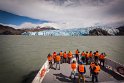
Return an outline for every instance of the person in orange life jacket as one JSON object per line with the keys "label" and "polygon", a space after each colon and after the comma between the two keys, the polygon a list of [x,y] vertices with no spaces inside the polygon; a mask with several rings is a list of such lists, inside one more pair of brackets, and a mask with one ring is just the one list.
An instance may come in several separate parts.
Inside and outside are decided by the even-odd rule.
{"label": "person in orange life jacket", "polygon": [[95,67],[95,63],[93,62],[91,62],[90,65],[89,70],[90,68],[90,76],[91,76],[93,72],[93,68]]}
{"label": "person in orange life jacket", "polygon": [[100,71],[100,67],[97,62],[96,64],[95,62],[95,67],[93,67],[92,80],[93,83],[94,83],[94,79],[97,83],[98,81],[98,75]]}
{"label": "person in orange life jacket", "polygon": [[75,51],[76,59],[79,63],[79,53],[80,53],[78,49]]}
{"label": "person in orange life jacket", "polygon": [[97,50],[94,54],[94,58],[95,62],[98,62],[99,56],[99,52]]}
{"label": "person in orange life jacket", "polygon": [[63,62],[63,52],[61,50],[60,53],[59,52],[61,59],[61,65]]}
{"label": "person in orange life jacket", "polygon": [[71,64],[71,71],[72,69],[70,77],[71,79],[73,75],[75,80],[76,70],[77,65],[76,67],[76,61],[74,59],[73,62]]}
{"label": "person in orange life jacket", "polygon": [[87,51],[85,57],[86,55],[86,65],[88,65],[89,57],[89,55]]}
{"label": "person in orange life jacket", "polygon": [[102,62],[103,66],[104,68],[105,57],[105,53],[101,53],[99,57],[100,62],[100,66]]}
{"label": "person in orange life jacket", "polygon": [[55,65],[55,58],[57,54],[55,53],[57,52],[53,52],[53,57],[54,63]]}
{"label": "person in orange life jacket", "polygon": [[90,62],[92,62],[92,58],[93,54],[91,50],[89,53],[89,58]]}
{"label": "person in orange life jacket", "polygon": [[85,83],[85,79],[84,74],[86,73],[86,69],[83,63],[84,62],[79,62],[78,69],[78,77],[79,75],[78,82],[80,83],[80,79],[81,77],[84,83]]}
{"label": "person in orange life jacket", "polygon": [[68,54],[68,62],[70,65],[71,60],[73,56],[71,51],[69,51]]}
{"label": "person in orange life jacket", "polygon": [[85,52],[83,50],[81,54],[81,59],[84,64],[85,62]]}
{"label": "person in orange life jacket", "polygon": [[49,53],[47,57],[49,64],[49,68],[53,67],[52,66],[52,55]]}
{"label": "person in orange life jacket", "polygon": [[60,69],[60,61],[61,59],[60,54],[57,54],[55,58],[56,64],[56,68],[57,70],[57,65],[59,65],[59,71]]}
{"label": "person in orange life jacket", "polygon": [[66,63],[67,61],[67,57],[66,50],[63,54],[63,63]]}

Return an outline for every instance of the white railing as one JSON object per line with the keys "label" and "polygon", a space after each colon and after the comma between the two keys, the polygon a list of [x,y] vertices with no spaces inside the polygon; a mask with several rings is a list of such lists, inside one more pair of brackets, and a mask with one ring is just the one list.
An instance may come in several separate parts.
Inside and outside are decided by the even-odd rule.
{"label": "white railing", "polygon": [[42,67],[32,82],[33,83],[42,83],[43,80],[47,72],[48,73],[49,72],[49,68],[48,59],[43,65]]}

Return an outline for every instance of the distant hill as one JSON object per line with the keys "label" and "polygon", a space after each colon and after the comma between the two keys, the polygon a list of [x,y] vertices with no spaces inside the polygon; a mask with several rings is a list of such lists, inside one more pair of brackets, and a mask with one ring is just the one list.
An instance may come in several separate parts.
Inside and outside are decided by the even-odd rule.
{"label": "distant hill", "polygon": [[6,26],[0,24],[0,35],[20,35],[25,32],[37,32],[47,30],[57,30],[55,28],[47,26],[48,27],[41,27],[37,26],[36,28],[32,28],[20,29],[16,29],[12,27]]}
{"label": "distant hill", "polygon": [[[120,27],[114,29],[110,29],[96,28],[89,31],[89,35],[96,36],[108,36],[112,35],[119,36],[124,36],[124,26],[120,26]],[[109,33],[113,32],[112,33],[112,34]]]}
{"label": "distant hill", "polygon": [[7,26],[4,26],[0,24],[0,35],[20,35],[25,31],[20,29],[15,29],[11,27]]}
{"label": "distant hill", "polygon": [[124,37],[124,26],[122,26],[115,29],[117,29],[120,31],[115,35],[121,35],[119,36],[123,35]]}
{"label": "distant hill", "polygon": [[89,31],[89,35],[94,36],[108,36],[112,35],[107,32],[107,31],[100,28],[97,28]]}
{"label": "distant hill", "polygon": [[22,29],[26,32],[37,32],[47,30],[57,30],[53,27],[49,27],[51,26],[42,27],[38,26],[34,28],[30,28]]}

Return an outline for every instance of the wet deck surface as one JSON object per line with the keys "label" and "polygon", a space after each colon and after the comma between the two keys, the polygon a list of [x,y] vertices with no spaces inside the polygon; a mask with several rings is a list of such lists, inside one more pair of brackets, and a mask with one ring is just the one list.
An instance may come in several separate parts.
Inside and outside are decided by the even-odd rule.
{"label": "wet deck surface", "polygon": [[[72,83],[72,81],[69,77],[71,73],[70,67],[71,69],[70,64],[66,63],[64,63],[60,65],[60,70],[55,70],[55,66],[54,64],[52,69],[50,69],[49,73],[47,73],[42,82],[43,83],[70,83],[68,82]],[[124,83],[124,80],[123,82],[116,79],[111,75],[106,72],[105,72],[102,70],[101,70],[98,77],[99,81],[99,83]],[[92,78],[90,76],[89,65],[85,65],[86,69],[86,75],[85,73],[86,83],[92,83],[91,80]],[[77,83],[78,82],[78,78],[77,75],[74,83]]]}

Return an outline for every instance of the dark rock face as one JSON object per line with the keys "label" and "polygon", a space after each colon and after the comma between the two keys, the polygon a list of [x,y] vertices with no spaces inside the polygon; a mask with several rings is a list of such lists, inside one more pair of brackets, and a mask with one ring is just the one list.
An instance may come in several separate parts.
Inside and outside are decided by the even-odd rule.
{"label": "dark rock face", "polygon": [[115,29],[117,29],[120,31],[115,35],[119,35],[117,36],[122,35],[124,36],[124,26],[122,26]]}
{"label": "dark rock face", "polygon": [[40,27],[28,29],[29,28],[25,29],[15,29],[11,27],[7,26],[0,25],[0,35],[20,35],[25,32],[35,32],[47,30],[57,30],[55,28],[51,27]]}
{"label": "dark rock face", "polygon": [[89,31],[89,35],[94,36],[110,36],[110,35],[107,31],[100,28],[97,28]]}
{"label": "dark rock face", "polygon": [[57,30],[55,28],[51,27],[43,27],[37,26],[36,28],[32,28],[22,29],[26,31],[24,32],[37,32],[47,30]]}
{"label": "dark rock face", "polygon": [[20,35],[25,31],[20,29],[15,29],[11,27],[7,26],[0,25],[0,35]]}

